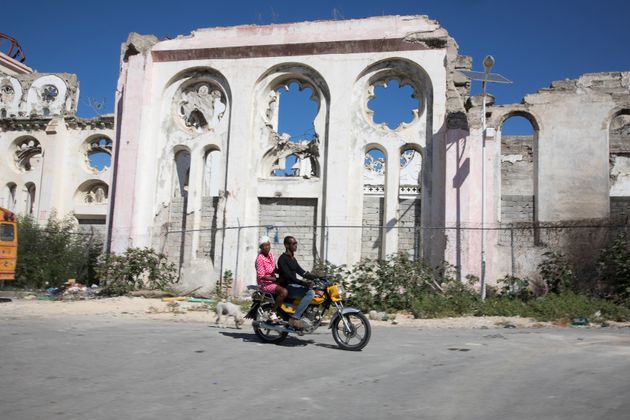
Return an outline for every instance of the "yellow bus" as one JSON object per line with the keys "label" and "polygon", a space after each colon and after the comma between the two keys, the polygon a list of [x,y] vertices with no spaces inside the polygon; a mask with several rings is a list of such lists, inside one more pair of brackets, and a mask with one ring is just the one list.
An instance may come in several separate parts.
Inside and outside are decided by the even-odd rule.
{"label": "yellow bus", "polygon": [[15,273],[17,258],[17,251],[18,241],[16,217],[15,214],[8,210],[0,207],[0,281],[15,280]]}

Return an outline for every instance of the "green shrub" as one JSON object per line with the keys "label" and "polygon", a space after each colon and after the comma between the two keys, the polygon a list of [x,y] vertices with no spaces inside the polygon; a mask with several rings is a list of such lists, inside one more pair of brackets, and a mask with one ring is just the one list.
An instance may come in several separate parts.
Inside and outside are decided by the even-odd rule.
{"label": "green shrub", "polygon": [[566,258],[560,252],[545,252],[543,255],[544,259],[538,266],[538,270],[547,287],[548,291],[551,293],[559,294],[573,289],[575,285],[575,280],[576,280],[574,271]]}
{"label": "green shrub", "polygon": [[627,302],[630,298],[630,251],[625,233],[620,233],[607,247],[603,249],[598,260],[597,269],[601,282],[605,285],[608,295],[617,300]]}
{"label": "green shrub", "polygon": [[76,222],[73,216],[66,216],[60,220],[53,211],[44,227],[39,226],[33,218],[29,216],[20,217],[18,223],[18,255],[16,271],[16,286],[37,289],[60,286],[72,278],[83,284],[90,284],[96,282],[95,268],[96,260],[102,251],[102,243],[100,239],[96,240],[93,235],[76,232]]}
{"label": "green shrub", "polygon": [[105,295],[122,295],[134,290],[141,288],[155,289],[167,291],[171,291],[172,287],[177,281],[177,270],[175,264],[168,261],[166,256],[150,248],[128,248],[122,255],[111,254],[102,256],[99,261],[96,271],[102,286],[101,293]]}
{"label": "green shrub", "polygon": [[450,277],[452,270],[448,265],[436,268],[432,268],[423,260],[413,261],[404,253],[393,255],[384,260],[363,260],[351,268],[348,280],[345,284],[351,296],[351,303],[363,310],[368,310],[372,309],[386,311],[409,310],[414,300],[430,291],[441,292],[442,286]]}
{"label": "green shrub", "polygon": [[500,296],[506,297],[512,299],[518,299],[524,301],[529,300],[532,296],[532,292],[529,286],[529,279],[521,279],[521,278],[509,275],[507,275],[502,279],[498,280],[498,283],[502,285],[500,292],[499,291]]}
{"label": "green shrub", "polygon": [[610,302],[602,299],[593,298],[571,292],[567,292],[562,294],[551,294],[543,298],[532,301],[530,305],[532,310],[531,316],[542,321],[548,321],[562,319],[571,319],[580,317],[591,318],[599,311],[602,319],[610,319],[618,321],[625,321],[630,320],[630,309]]}

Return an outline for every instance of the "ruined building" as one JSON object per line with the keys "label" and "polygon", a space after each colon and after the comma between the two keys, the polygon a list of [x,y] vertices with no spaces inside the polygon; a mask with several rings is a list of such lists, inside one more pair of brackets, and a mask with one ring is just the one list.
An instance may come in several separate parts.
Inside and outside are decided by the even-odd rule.
{"label": "ruined building", "polygon": [[[254,282],[253,263],[260,234],[268,234],[276,241],[275,250],[281,252],[283,235],[294,234],[300,243],[300,261],[309,268],[317,258],[350,265],[364,257],[380,257],[401,251],[436,264],[445,260],[455,265],[461,277],[481,271],[481,175],[485,173],[485,228],[487,275],[490,283],[508,273],[525,275],[534,270],[545,250],[570,245],[583,248],[594,238],[551,234],[538,228],[578,222],[604,224],[627,216],[630,208],[629,157],[630,73],[587,74],[576,80],[555,82],[548,88],[527,96],[521,104],[497,106],[488,101],[485,164],[482,172],[481,99],[470,95],[470,81],[457,70],[471,70],[471,58],[459,55],[457,44],[438,23],[423,16],[386,16],[364,19],[202,29],[169,41],[132,34],[123,46],[116,101],[118,121],[114,199],[110,215],[111,248],[119,252],[130,246],[154,246],[180,263],[186,285],[211,286],[222,271],[231,270],[240,284]],[[391,83],[410,88],[415,105],[410,119],[394,128],[376,121],[368,105],[378,87]],[[282,93],[294,86],[309,92],[316,106],[310,136],[297,137],[282,132],[277,121],[283,110]],[[535,135],[526,137],[501,136],[504,121],[515,115],[529,119]]]}
{"label": "ruined building", "polygon": [[73,213],[79,224],[94,227],[104,235],[108,204],[112,143],[114,136],[114,116],[105,116],[94,119],[83,119],[75,116],[79,98],[79,84],[75,75],[63,73],[59,74],[37,73],[23,63],[25,57],[18,43],[8,36],[0,34],[8,44],[7,50],[0,53],[0,148],[3,161],[0,167],[0,205],[23,215],[29,215],[39,222],[45,222],[54,209],[60,217]]}

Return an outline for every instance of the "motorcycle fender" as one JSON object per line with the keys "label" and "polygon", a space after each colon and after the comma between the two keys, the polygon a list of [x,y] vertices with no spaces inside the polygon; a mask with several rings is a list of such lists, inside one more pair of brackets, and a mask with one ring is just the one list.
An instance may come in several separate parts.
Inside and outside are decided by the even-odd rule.
{"label": "motorcycle fender", "polygon": [[[351,313],[360,313],[361,311],[355,308],[349,307],[345,307],[347,308],[343,308],[341,312],[343,315]],[[329,323],[328,329],[331,329],[336,319],[340,317],[339,312],[337,312],[332,318]]]}

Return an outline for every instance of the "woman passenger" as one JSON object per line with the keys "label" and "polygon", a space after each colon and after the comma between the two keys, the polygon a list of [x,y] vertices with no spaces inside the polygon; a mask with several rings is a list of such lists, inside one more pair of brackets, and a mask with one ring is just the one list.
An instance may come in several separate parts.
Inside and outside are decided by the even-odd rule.
{"label": "woman passenger", "polygon": [[286,289],[278,284],[275,274],[275,262],[273,254],[271,252],[271,245],[269,237],[263,236],[259,242],[259,247],[260,251],[256,259],[255,265],[257,274],[257,282],[261,291],[275,295],[275,302],[269,320],[273,322],[279,321],[275,312],[278,306],[282,304],[288,293]]}

